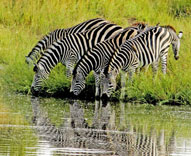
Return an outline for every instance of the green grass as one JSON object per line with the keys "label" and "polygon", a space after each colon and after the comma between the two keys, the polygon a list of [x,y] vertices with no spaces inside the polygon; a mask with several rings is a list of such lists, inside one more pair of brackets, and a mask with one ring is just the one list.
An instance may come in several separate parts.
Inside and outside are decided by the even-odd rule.
{"label": "green grass", "polygon": [[[135,100],[143,102],[156,103],[162,103],[191,104],[191,60],[190,46],[191,40],[190,36],[191,30],[191,6],[189,0],[160,0],[120,0],[116,1],[106,0],[102,1],[98,0],[61,0],[14,0],[10,1],[2,0],[0,2],[0,65],[4,68],[0,70],[0,90],[7,88],[15,92],[21,92],[30,94],[30,87],[34,74],[32,68],[29,68],[25,63],[25,57],[42,36],[51,31],[58,28],[67,28],[89,19],[97,17],[101,17],[120,25],[126,27],[137,21],[145,22],[151,25],[156,25],[159,21],[161,25],[172,25],[177,31],[182,30],[184,33],[181,41],[180,58],[177,62],[173,58],[172,49],[170,48],[169,54],[167,75],[164,77],[159,71],[156,81],[152,83],[152,73],[150,70],[146,73],[141,73],[140,76],[135,76],[133,85],[127,87],[127,96],[126,100]],[[51,95],[59,92],[63,93],[69,90],[70,82],[64,75],[64,67],[60,64],[51,74],[49,79],[45,84],[46,89]],[[88,86],[92,86],[92,78],[91,75],[88,79]],[[114,92],[113,97],[118,98],[119,96],[118,92]]]}

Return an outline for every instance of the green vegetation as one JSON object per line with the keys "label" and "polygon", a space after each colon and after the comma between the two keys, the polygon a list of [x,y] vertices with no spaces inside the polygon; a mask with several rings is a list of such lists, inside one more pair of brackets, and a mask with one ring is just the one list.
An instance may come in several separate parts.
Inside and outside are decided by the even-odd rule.
{"label": "green vegetation", "polygon": [[[24,116],[23,113],[19,112],[18,108],[22,106],[22,112],[26,111],[29,119],[29,109],[25,106],[27,105],[20,105],[20,103],[26,103],[26,101],[23,101],[20,97],[20,99],[14,97],[13,95],[11,101],[10,99],[6,101],[1,97],[2,95],[0,97],[0,126],[1,124],[0,131],[1,131],[0,136],[0,145],[7,145],[5,146],[0,146],[0,155],[7,155],[8,152],[10,154],[8,155],[17,156],[26,155],[28,151],[33,152],[35,152],[35,149],[29,149],[26,152],[26,148],[35,146],[37,143],[37,138],[35,135],[34,131],[31,129],[29,124],[31,123],[26,120],[26,112]],[[13,103],[11,102],[14,101]],[[10,105],[13,104],[12,106]]]}
{"label": "green vegetation", "polygon": [[[67,28],[89,19],[97,17],[101,17],[120,25],[126,27],[137,21],[148,23],[150,25],[154,25],[160,22],[160,25],[172,25],[177,31],[181,30],[184,32],[180,50],[180,59],[177,61],[174,60],[171,47],[169,52],[168,69],[167,74],[164,78],[160,71],[155,82],[152,81],[152,73],[150,70],[146,73],[142,73],[138,76],[135,76],[133,85],[127,87],[127,98],[124,100],[134,100],[142,102],[154,103],[189,104],[191,103],[191,61],[190,44],[191,40],[190,36],[191,24],[191,6],[189,0],[160,0],[121,0],[115,1],[107,0],[103,1],[97,0],[74,0],[45,0],[13,0],[9,1],[5,0],[1,0],[0,3],[0,83],[0,90],[7,88],[15,92],[20,92],[30,94],[30,88],[34,74],[31,66],[30,69],[25,62],[25,57],[41,37],[51,31],[58,28]],[[70,81],[65,77],[63,65],[59,65],[52,72],[49,79],[45,84],[46,90],[51,95],[67,96],[69,91]],[[93,93],[92,87],[93,85],[93,79],[91,75],[88,79],[87,91]],[[114,92],[113,97],[118,99],[118,92]]]}
{"label": "green vegetation", "polygon": [[[186,106],[181,107],[175,106],[154,106],[149,104],[135,105],[130,104],[121,102],[121,103],[116,104],[118,105],[113,107],[115,107],[115,112],[121,112],[121,114],[117,113],[116,114],[116,127],[118,127],[122,130],[126,130],[124,129],[128,127],[125,125],[130,125],[134,127],[137,131],[148,134],[154,129],[157,134],[159,134],[162,129],[165,130],[166,135],[166,139],[171,136],[174,131],[177,130],[176,133],[177,136],[181,136],[181,134],[184,134],[184,137],[188,137],[190,136],[189,132],[190,130],[189,126],[184,125],[189,125],[189,117],[184,120],[180,119],[185,115],[184,113],[190,110],[190,107]],[[179,124],[180,120],[182,125],[182,126],[179,126]],[[121,118],[123,122],[119,122]],[[185,126],[186,128],[183,129],[181,128]]]}

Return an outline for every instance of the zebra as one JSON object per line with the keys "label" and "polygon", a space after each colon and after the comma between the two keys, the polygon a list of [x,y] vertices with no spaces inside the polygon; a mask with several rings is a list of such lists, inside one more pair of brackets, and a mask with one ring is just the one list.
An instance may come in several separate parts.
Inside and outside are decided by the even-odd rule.
{"label": "zebra", "polygon": [[34,67],[33,69],[35,73],[35,75],[32,83],[31,90],[32,94],[37,95],[40,90],[43,80],[47,79],[52,69],[60,62],[64,65],[66,65],[67,73],[67,78],[68,76],[69,78],[72,73],[73,67],[76,62],[80,59],[82,55],[98,43],[110,38],[111,38],[124,29],[122,27],[115,24],[109,23],[104,23],[99,26],[88,31],[83,32],[81,33],[77,33],[69,35],[61,40],[58,40],[55,42],[47,49],[45,51]]}
{"label": "zebra", "polygon": [[96,98],[102,95],[102,89],[101,89],[101,93],[99,93],[99,88],[103,88],[102,87],[102,74],[101,74],[103,70],[107,65],[110,59],[114,53],[116,49],[128,39],[133,37],[139,33],[139,31],[140,31],[146,28],[146,24],[140,23],[135,26],[131,27],[128,27],[114,37],[103,42],[99,43],[95,46],[83,56],[81,60],[79,60],[75,67],[73,71],[72,83],[70,91],[74,91],[72,92],[76,95],[79,95],[81,91],[85,88],[85,79],[88,74],[93,70],[94,72],[95,80],[95,84],[96,88],[95,95]]}
{"label": "zebra", "polygon": [[57,29],[44,36],[43,37],[34,47],[30,53],[26,57],[26,63],[29,64],[35,63],[36,60],[41,56],[43,51],[47,49],[49,46],[53,44],[53,42],[59,39],[62,39],[71,34],[82,32],[89,30],[98,26],[101,24],[105,23],[109,23],[109,21],[107,21],[101,18],[93,18],[95,19],[91,19],[77,25],[70,28],[64,29]]}
{"label": "zebra", "polygon": [[[104,87],[103,91],[109,98],[112,92],[112,91],[116,89],[116,77],[120,70],[120,69],[125,72],[128,71],[129,73],[129,80],[131,81],[136,68],[140,67],[144,67],[149,65],[151,64],[152,65],[153,73],[156,74],[158,67],[159,59],[161,59],[162,67],[162,71],[164,75],[166,74],[167,62],[168,51],[171,44],[172,44],[172,47],[175,59],[178,60],[179,56],[180,42],[181,36],[182,38],[183,33],[181,30],[177,36],[176,31],[172,26],[166,25],[168,26],[157,26],[141,33],[134,38],[127,41],[116,51],[111,60],[108,66],[104,71],[105,75],[105,81],[108,83]],[[124,82],[122,87],[122,91],[124,90],[125,86],[125,82]],[[121,92],[121,96],[123,99],[124,95],[124,92]]]}

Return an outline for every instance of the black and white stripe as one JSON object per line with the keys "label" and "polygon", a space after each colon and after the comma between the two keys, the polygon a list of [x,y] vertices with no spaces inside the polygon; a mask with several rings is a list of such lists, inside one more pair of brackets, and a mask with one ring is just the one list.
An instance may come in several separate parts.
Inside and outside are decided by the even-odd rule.
{"label": "black and white stripe", "polygon": [[[120,33],[118,34],[113,38],[100,43],[99,43],[83,56],[81,60],[77,63],[73,72],[73,78],[71,88],[71,92],[72,90],[75,95],[81,94],[80,93],[85,87],[85,79],[88,74],[93,70],[94,72],[96,88],[95,96],[98,96],[102,94],[102,90],[100,94],[98,89],[102,88],[102,75],[104,74],[101,74],[104,69],[108,64],[110,59],[114,53],[120,46],[122,44],[128,39],[133,37],[139,33],[140,29],[139,30],[140,25],[135,26],[137,27],[129,27],[125,29]],[[146,25],[140,24],[144,26],[143,27],[144,30],[145,26]]]}
{"label": "black and white stripe", "polygon": [[103,19],[99,18],[93,18],[95,19],[91,19],[77,25],[70,28],[64,29],[57,29],[53,31],[46,35],[39,41],[38,42],[32,50],[26,57],[26,61],[29,65],[29,63],[33,63],[42,55],[43,51],[47,49],[49,46],[53,44],[53,42],[59,39],[62,39],[71,34],[82,32],[89,30],[98,26],[101,24],[105,23],[109,23],[109,22]]}
{"label": "black and white stripe", "polygon": [[134,72],[137,67],[143,67],[152,64],[153,68],[153,72],[156,73],[158,66],[159,59],[161,59],[162,65],[162,71],[165,75],[166,74],[167,62],[168,51],[171,44],[173,49],[174,54],[174,58],[177,60],[179,58],[180,38],[182,37],[182,33],[180,30],[179,35],[177,35],[175,30],[173,27],[169,26],[165,26],[161,27],[156,27],[149,29],[146,31],[136,36],[136,37],[125,42],[123,46],[120,47],[120,50],[117,51],[111,60],[109,64],[107,73],[106,77],[110,80],[106,80],[108,81],[108,88],[104,89],[104,93],[105,91],[108,96],[110,96],[112,90],[116,88],[116,77],[120,70],[121,69],[124,71],[128,71],[130,75],[130,80]]}
{"label": "black and white stripe", "polygon": [[77,33],[69,35],[63,39],[62,40],[58,40],[51,45],[43,54],[37,63],[34,68],[35,73],[36,71],[32,85],[31,91],[34,93],[39,91],[41,87],[43,79],[46,79],[53,68],[60,62],[64,65],[66,65],[67,71],[67,75],[68,77],[72,73],[74,64],[82,57],[86,51],[87,53],[87,51],[98,43],[110,38],[111,38],[123,30],[122,27],[119,26],[115,24],[107,23],[103,23],[97,27],[85,32],[81,33]]}

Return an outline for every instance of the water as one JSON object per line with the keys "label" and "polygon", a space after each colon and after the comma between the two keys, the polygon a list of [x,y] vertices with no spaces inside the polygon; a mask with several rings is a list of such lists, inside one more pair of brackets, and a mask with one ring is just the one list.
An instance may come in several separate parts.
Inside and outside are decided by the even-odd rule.
{"label": "water", "polygon": [[50,98],[40,98],[18,95],[0,95],[0,156],[66,156],[78,155],[82,156],[86,155],[103,156],[168,156],[191,156],[191,107],[180,107],[176,106],[172,107],[168,106],[158,106],[133,104],[120,102],[118,103],[97,101],[92,102],[73,100],[65,100]]}

